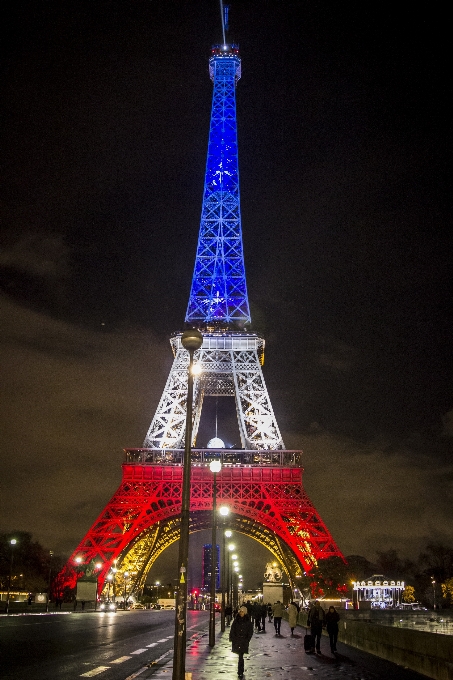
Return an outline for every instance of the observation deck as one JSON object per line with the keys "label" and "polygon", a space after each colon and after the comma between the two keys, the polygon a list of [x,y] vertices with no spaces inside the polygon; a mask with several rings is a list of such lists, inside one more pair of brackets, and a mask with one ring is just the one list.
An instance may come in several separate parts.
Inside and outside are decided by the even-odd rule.
{"label": "observation deck", "polygon": [[[230,450],[208,448],[210,449],[191,449],[191,463],[193,468],[208,468],[212,461],[219,460],[223,468],[240,467],[268,467],[291,468],[301,468],[302,458],[302,450]],[[125,462],[129,464],[146,465],[171,466],[183,467],[184,449],[178,449],[125,448]]]}

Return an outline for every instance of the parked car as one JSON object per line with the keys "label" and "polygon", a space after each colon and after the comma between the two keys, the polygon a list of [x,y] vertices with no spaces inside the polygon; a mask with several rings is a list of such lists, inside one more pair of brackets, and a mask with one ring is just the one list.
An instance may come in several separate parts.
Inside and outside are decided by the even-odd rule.
{"label": "parked car", "polygon": [[135,610],[139,609],[144,610],[146,609],[146,606],[140,603],[134,603],[128,608],[131,610]]}

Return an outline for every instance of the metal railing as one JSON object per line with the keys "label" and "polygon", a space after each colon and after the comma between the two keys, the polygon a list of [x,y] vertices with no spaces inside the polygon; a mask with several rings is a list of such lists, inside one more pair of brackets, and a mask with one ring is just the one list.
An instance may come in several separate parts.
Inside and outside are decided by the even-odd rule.
{"label": "metal railing", "polygon": [[[208,467],[213,460],[220,460],[222,467],[241,466],[290,467],[301,467],[302,461],[302,451],[298,450],[235,450],[213,449],[191,449],[191,462],[193,467]],[[173,466],[183,466],[184,449],[179,449],[124,448],[127,463]]]}

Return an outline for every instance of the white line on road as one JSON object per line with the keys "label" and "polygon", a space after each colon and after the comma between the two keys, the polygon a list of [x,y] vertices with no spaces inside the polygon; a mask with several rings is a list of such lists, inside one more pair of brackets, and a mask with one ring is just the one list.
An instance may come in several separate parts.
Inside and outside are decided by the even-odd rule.
{"label": "white line on road", "polygon": [[110,662],[110,663],[114,663],[117,664],[122,663],[132,658],[130,657],[132,656],[122,656]]}
{"label": "white line on road", "polygon": [[148,650],[146,648],[142,648],[137,650],[136,650],[130,653],[133,655],[137,655],[142,653]]}
{"label": "white line on road", "polygon": [[164,638],[157,641],[159,643],[167,641],[167,639],[170,639],[168,638]]}
{"label": "white line on road", "polygon": [[[125,680],[133,680],[144,672],[150,669],[150,665],[148,665],[143,667],[136,672],[126,678]],[[168,656],[174,650],[169,650],[153,661],[153,664],[155,664],[162,660],[164,658]]]}
{"label": "white line on road", "polygon": [[100,666],[96,668],[81,675],[80,677],[92,677],[97,675],[107,670],[109,670],[110,666]]}
{"label": "white line on road", "polygon": [[155,643],[152,643],[146,646],[149,648],[153,647],[157,645],[157,642],[153,642]]}

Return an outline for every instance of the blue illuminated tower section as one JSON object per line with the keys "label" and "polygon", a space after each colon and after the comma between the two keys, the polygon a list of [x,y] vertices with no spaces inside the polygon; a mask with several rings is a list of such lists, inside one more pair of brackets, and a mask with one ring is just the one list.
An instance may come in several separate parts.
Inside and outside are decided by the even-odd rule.
{"label": "blue illuminated tower section", "polygon": [[[241,73],[241,64],[237,46],[224,43],[213,47],[209,62],[210,75],[214,85],[201,218],[193,278],[185,321],[187,325],[198,328],[203,333],[203,345],[195,354],[196,363],[201,372],[194,379],[193,414],[193,445],[196,441],[205,397],[234,397],[239,429],[240,445],[243,450],[279,450],[285,448],[270,401],[262,371],[265,341],[245,326],[251,321],[248,300],[243,253],[240,204],[235,87]],[[174,361],[162,396],[144,442],[143,447],[155,450],[184,448],[186,413],[188,354],[181,342],[182,333],[178,332],[171,339]]]}
{"label": "blue illuminated tower section", "polygon": [[213,47],[209,64],[210,74],[214,84],[204,189],[200,228],[195,265],[189,301],[185,321],[196,326],[217,323],[242,328],[251,321],[248,301],[243,252],[241,222],[235,89],[241,73],[241,63],[236,45],[220,45]]}

